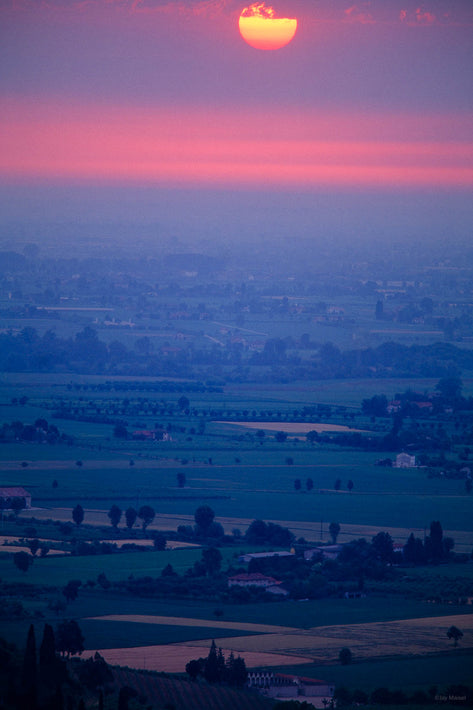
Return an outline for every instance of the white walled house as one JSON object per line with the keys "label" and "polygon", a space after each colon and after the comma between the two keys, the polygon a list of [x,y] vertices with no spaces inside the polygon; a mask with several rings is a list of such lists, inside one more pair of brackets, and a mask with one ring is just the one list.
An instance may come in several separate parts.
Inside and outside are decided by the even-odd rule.
{"label": "white walled house", "polygon": [[399,468],[407,468],[416,467],[416,459],[415,455],[410,455],[406,453],[401,453],[396,456],[395,464],[394,462],[394,467]]}

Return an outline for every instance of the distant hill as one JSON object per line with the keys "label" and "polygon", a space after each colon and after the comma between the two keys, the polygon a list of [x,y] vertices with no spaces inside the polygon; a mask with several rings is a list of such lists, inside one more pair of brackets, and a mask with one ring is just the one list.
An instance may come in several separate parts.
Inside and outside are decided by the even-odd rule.
{"label": "distant hill", "polygon": [[136,690],[139,696],[146,696],[147,702],[152,704],[154,708],[159,709],[168,707],[177,710],[271,710],[275,702],[265,698],[255,692],[244,690],[240,690],[224,686],[212,686],[205,683],[171,676],[162,676],[154,673],[116,667],[113,670],[118,687],[128,686]]}

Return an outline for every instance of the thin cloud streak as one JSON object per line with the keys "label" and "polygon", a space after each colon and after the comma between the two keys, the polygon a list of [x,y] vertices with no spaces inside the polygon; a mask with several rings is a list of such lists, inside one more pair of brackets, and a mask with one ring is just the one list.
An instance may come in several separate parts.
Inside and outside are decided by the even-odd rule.
{"label": "thin cloud streak", "polygon": [[439,132],[439,117],[433,117],[430,131],[437,139],[429,141],[429,118],[425,116],[375,116],[299,115],[284,111],[265,122],[264,113],[217,111],[211,117],[203,110],[188,107],[186,111],[158,110],[95,106],[84,107],[30,103],[12,100],[6,106],[4,131],[0,140],[0,173],[5,181],[25,177],[91,180],[98,178],[108,181],[151,181],[159,184],[206,185],[244,185],[310,188],[321,185],[363,187],[471,187],[473,183],[473,142],[461,139],[463,125],[465,139],[470,126],[468,117],[443,116],[443,130]]}

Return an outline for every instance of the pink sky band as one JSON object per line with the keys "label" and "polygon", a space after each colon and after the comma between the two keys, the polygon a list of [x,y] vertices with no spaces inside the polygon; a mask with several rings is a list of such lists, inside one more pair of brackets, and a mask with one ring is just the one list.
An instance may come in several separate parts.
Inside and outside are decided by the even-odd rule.
{"label": "pink sky band", "polygon": [[470,116],[423,116],[421,121],[413,115],[389,115],[367,118],[361,115],[314,114],[302,117],[296,113],[274,112],[269,119],[257,110],[244,112],[227,109],[215,112],[212,117],[197,107],[189,107],[184,118],[170,109],[93,106],[87,107],[61,103],[38,103],[32,100],[9,100],[3,106],[3,124],[0,136],[0,174],[3,181],[34,178],[117,182],[154,182],[159,184],[251,186],[297,187],[330,186],[430,187],[467,188],[473,186],[473,143],[469,140]]}

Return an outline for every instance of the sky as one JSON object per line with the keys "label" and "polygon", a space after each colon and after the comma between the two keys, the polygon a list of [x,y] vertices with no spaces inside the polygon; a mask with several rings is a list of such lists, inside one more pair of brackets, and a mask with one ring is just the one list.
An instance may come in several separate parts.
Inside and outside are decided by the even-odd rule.
{"label": "sky", "polygon": [[262,235],[353,238],[365,234],[382,238],[470,237],[473,211],[473,3],[469,0],[362,0],[283,0],[271,3],[277,17],[298,19],[295,38],[282,49],[266,51],[248,46],[239,35],[238,18],[248,3],[225,0],[2,0],[0,10],[0,209],[6,221],[42,222],[100,220],[161,223],[179,236],[227,233],[234,239]]}

